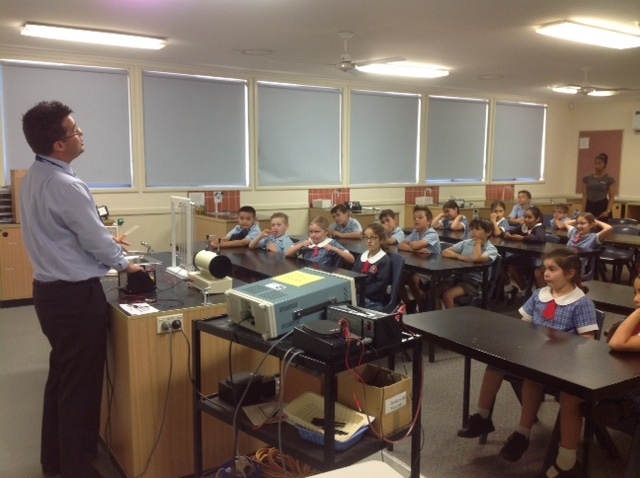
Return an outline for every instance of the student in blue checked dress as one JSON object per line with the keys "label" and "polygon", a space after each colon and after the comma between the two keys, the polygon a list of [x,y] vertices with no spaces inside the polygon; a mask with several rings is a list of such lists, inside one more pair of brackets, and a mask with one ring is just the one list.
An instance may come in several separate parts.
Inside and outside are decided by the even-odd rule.
{"label": "student in blue checked dress", "polygon": [[[544,261],[546,286],[535,291],[531,297],[519,310],[524,321],[540,326],[580,335],[586,338],[593,338],[598,329],[594,304],[577,285],[581,279],[581,263],[579,258],[570,248],[553,250],[545,256]],[[572,477],[580,469],[575,459],[582,425],[581,406],[582,402],[579,398],[562,392],[560,398],[562,431],[557,463],[548,470],[549,476]],[[529,435],[544,397],[544,387],[526,378],[523,383],[521,416],[519,425],[510,436],[500,452],[500,456],[509,461],[514,462],[520,459],[529,446]],[[477,412],[470,416],[467,427],[458,431],[458,436],[465,438],[474,438],[496,430],[489,415],[505,374],[497,369],[488,367],[484,375],[479,398]]]}
{"label": "student in blue checked dress", "polygon": [[344,262],[350,266],[354,264],[355,259],[351,253],[335,240],[331,238],[331,232],[326,218],[322,216],[316,216],[312,220],[309,226],[309,238],[298,242],[294,244],[284,252],[286,257],[296,257],[329,266],[336,267],[342,267]]}

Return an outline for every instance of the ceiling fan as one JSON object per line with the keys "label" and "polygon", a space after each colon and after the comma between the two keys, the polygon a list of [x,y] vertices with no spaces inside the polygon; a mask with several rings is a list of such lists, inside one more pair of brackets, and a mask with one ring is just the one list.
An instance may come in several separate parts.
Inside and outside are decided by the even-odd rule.
{"label": "ceiling fan", "polygon": [[570,94],[577,94],[593,96],[611,96],[616,95],[623,91],[635,91],[640,90],[640,88],[612,88],[593,85],[588,80],[588,72],[593,68],[590,66],[582,66],[581,69],[584,73],[584,81],[580,84],[569,84],[550,86],[556,92]]}
{"label": "ceiling fan", "polygon": [[353,61],[348,51],[348,42],[353,36],[353,32],[341,32],[337,35],[344,41],[344,49],[339,62],[335,64],[336,68],[344,72],[348,72],[352,71],[358,67],[373,64],[380,64],[403,61],[406,59],[400,56],[370,60]]}

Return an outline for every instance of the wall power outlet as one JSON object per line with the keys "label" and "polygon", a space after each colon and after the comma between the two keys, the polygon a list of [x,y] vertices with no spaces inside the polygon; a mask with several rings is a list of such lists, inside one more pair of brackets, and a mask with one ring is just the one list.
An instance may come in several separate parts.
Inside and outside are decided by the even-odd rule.
{"label": "wall power outlet", "polygon": [[[157,334],[162,334],[169,333],[169,329],[171,328],[171,325],[174,320],[178,320],[183,324],[183,314],[174,314],[172,315],[168,315],[157,317]],[[163,324],[167,324],[166,326]]]}

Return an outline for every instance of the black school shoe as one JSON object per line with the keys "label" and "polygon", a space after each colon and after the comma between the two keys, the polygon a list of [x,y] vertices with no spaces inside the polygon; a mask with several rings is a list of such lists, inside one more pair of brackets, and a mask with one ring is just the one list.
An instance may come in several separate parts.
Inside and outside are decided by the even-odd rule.
{"label": "black school shoe", "polygon": [[474,414],[469,417],[468,423],[466,427],[459,430],[457,433],[458,436],[464,438],[475,438],[479,437],[484,434],[492,433],[495,429],[491,418],[483,418],[478,414]]}
{"label": "black school shoe", "polygon": [[530,440],[523,435],[517,432],[513,432],[499,453],[501,457],[510,462],[515,462],[519,460],[527,449],[529,448]]}
{"label": "black school shoe", "polygon": [[[552,466],[558,473],[557,478],[579,478],[582,474],[582,470],[578,461],[572,468],[568,470],[563,470],[558,467],[555,462]],[[538,478],[547,478],[547,474],[546,471],[535,477]]]}

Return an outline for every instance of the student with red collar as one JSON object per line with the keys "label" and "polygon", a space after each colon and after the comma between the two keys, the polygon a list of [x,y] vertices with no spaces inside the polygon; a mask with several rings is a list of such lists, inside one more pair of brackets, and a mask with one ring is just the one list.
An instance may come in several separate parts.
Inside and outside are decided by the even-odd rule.
{"label": "student with red collar", "polygon": [[316,216],[312,220],[309,226],[309,239],[302,240],[294,244],[285,251],[285,257],[296,257],[329,266],[336,267],[342,267],[343,262],[351,266],[355,261],[354,256],[335,240],[331,238],[331,233],[327,219],[322,216]]}
{"label": "student with red collar", "polygon": [[385,236],[386,230],[381,224],[373,223],[368,225],[365,229],[363,237],[366,243],[367,251],[360,255],[351,270],[362,273],[367,275],[366,280],[366,288],[364,304],[366,308],[380,310],[384,305],[386,301],[387,289],[392,280],[392,271],[391,260],[387,253],[387,246],[385,242]]}
{"label": "student with red collar", "polygon": [[[580,335],[586,338],[593,338],[598,328],[594,304],[577,285],[581,279],[581,263],[579,258],[570,248],[554,249],[544,257],[544,261],[546,286],[535,291],[529,299],[519,310],[523,320],[535,325]],[[582,425],[581,400],[574,396],[561,392],[560,398],[561,408],[561,440],[557,463],[547,471],[549,477],[561,477],[578,476],[579,465],[574,460]],[[500,451],[500,456],[509,461],[516,462],[529,447],[529,436],[531,428],[535,422],[538,410],[544,398],[544,388],[541,384],[525,379],[523,385],[520,423]],[[478,403],[478,411],[470,417],[467,427],[458,431],[458,436],[465,438],[474,438],[496,430],[489,415],[505,374],[496,368],[488,367],[484,375]]]}

